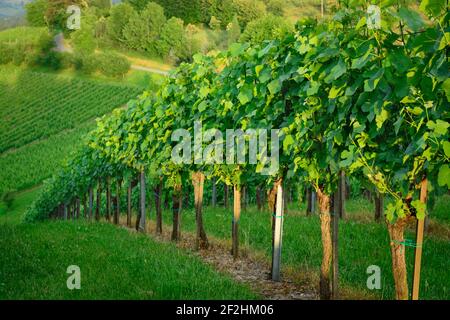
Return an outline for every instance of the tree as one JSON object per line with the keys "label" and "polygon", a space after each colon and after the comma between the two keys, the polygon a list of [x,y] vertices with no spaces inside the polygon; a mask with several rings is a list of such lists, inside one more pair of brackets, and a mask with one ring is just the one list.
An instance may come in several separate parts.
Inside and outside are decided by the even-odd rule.
{"label": "tree", "polygon": [[221,26],[221,21],[214,16],[213,17],[212,15],[209,23],[209,27],[213,30],[220,30]]}
{"label": "tree", "polygon": [[190,24],[188,24],[185,29],[186,41],[186,57],[187,59],[191,59],[195,54],[201,52],[202,48],[202,41],[201,34],[199,28],[194,25]]}
{"label": "tree", "polygon": [[32,26],[36,27],[45,26],[46,24],[45,14],[47,10],[48,6],[48,1],[46,0],[35,0],[37,1],[30,2],[25,5],[26,13],[26,18],[29,25]]}
{"label": "tree", "polygon": [[238,41],[241,35],[241,31],[238,20],[236,16],[235,15],[233,19],[227,26],[227,37],[228,45],[230,45]]}
{"label": "tree", "polygon": [[267,11],[272,14],[278,16],[283,16],[284,12],[285,1],[283,0],[268,0],[267,3]]}
{"label": "tree", "polygon": [[164,9],[159,5],[151,1],[142,12],[134,12],[125,26],[123,30],[123,34],[125,39],[125,42],[129,47],[137,50],[146,51],[152,54],[158,54],[157,45],[157,41],[164,26],[166,21],[166,18],[164,14]]}
{"label": "tree", "polygon": [[265,4],[261,1],[257,0],[233,0],[234,10],[239,22],[239,24],[243,29],[251,21],[260,18],[266,14],[266,8]]}
{"label": "tree", "polygon": [[255,44],[262,42],[264,40],[269,40],[280,39],[293,30],[293,26],[285,19],[281,17],[275,16],[270,14],[260,18],[249,22],[241,36],[239,41],[245,42],[249,42]]}
{"label": "tree", "polygon": [[212,16],[216,17],[220,22],[221,20],[222,27],[225,28],[232,20],[235,14],[234,11],[233,0],[210,0],[209,7],[208,6],[209,12],[209,14],[212,18]]}
{"label": "tree", "polygon": [[122,3],[113,6],[110,11],[110,15],[107,19],[106,24],[107,33],[110,39],[119,42],[125,42],[125,37],[123,33],[125,27],[128,23],[131,17],[135,14],[135,10],[130,4],[126,3]]}
{"label": "tree", "polygon": [[182,19],[171,17],[164,26],[161,33],[159,42],[158,47],[159,54],[163,57],[167,59],[173,59],[175,63],[180,59],[184,58],[186,54],[186,39],[184,27]]}
{"label": "tree", "polygon": [[[163,7],[166,14],[167,18],[176,17],[182,19],[186,23],[208,23],[210,18],[208,0],[153,0],[154,3],[156,3]],[[138,11],[143,10],[152,0],[125,0],[128,2]]]}
{"label": "tree", "polygon": [[48,6],[45,14],[45,18],[50,29],[67,32],[67,19],[69,18],[69,14],[67,12],[67,8],[72,5],[77,5],[80,9],[87,8],[87,4],[85,0],[53,0],[48,2]]}
{"label": "tree", "polygon": [[84,26],[71,34],[72,43],[76,52],[86,55],[87,54],[91,54],[95,51],[96,47],[96,42],[93,35],[93,29],[89,26]]}

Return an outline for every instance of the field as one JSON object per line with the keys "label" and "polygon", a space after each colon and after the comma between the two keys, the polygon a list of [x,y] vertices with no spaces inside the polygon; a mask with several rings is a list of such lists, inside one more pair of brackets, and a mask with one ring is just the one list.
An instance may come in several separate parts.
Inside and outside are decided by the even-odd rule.
{"label": "field", "polygon": [[30,71],[13,67],[0,67],[0,93],[2,97],[0,101],[0,117],[2,118],[0,152],[3,152],[11,148],[17,148],[34,140],[44,138],[66,129],[72,129],[85,122],[100,116],[126,104],[128,100],[138,95],[143,90],[135,86],[107,84],[75,78],[66,78],[51,74]]}
{"label": "field", "polygon": [[15,66],[0,66],[0,115],[2,124],[0,131],[2,138],[0,142],[0,193],[28,188],[40,183],[53,174],[55,169],[81,144],[85,135],[95,127],[95,119],[116,108],[123,107],[129,99],[136,97],[143,89],[145,83],[150,84],[151,75],[145,74],[134,74],[132,79],[128,82],[122,83],[83,77],[68,73],[59,74],[36,69],[31,70]]}
{"label": "field", "polygon": [[0,155],[0,166],[3,170],[0,171],[0,195],[4,192],[25,189],[41,183],[44,179],[48,178],[54,173],[54,169],[60,166],[63,160],[69,156],[83,141],[86,134],[96,126],[93,120],[85,124],[74,129],[66,130],[56,134],[52,135],[48,138],[36,141],[18,148],[6,152]]}

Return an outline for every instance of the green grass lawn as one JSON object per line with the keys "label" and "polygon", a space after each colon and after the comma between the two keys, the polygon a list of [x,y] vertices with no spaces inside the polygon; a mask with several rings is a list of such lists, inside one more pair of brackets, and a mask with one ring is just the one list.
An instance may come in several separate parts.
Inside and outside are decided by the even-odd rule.
{"label": "green grass lawn", "polygon": [[[340,222],[339,241],[339,263],[341,284],[345,287],[355,289],[365,296],[374,294],[382,299],[394,299],[394,291],[388,233],[385,223],[364,222],[351,219]],[[282,264],[296,269],[299,273],[312,271],[318,275],[322,257],[320,222],[318,216],[307,217],[299,212],[291,213],[285,215],[283,241]],[[421,293],[421,299],[450,299],[450,270],[449,266],[450,248],[450,242],[433,237],[426,237],[423,246]],[[271,256],[271,233],[270,214],[266,212],[258,212],[252,207],[247,212],[243,212],[240,223],[240,244],[264,253],[268,260]],[[222,239],[231,239],[231,209],[227,211],[221,208],[206,208],[204,215],[204,223],[207,234]],[[371,265],[377,265],[381,268],[382,284],[381,290],[370,291],[366,286],[367,277],[366,270]],[[191,209],[183,210],[182,221],[182,230],[191,232],[195,231],[195,212]],[[412,271],[414,248],[406,247],[408,270],[411,277]],[[354,204],[350,201],[347,207],[350,217],[354,212],[348,209],[360,211],[362,207]],[[171,221],[171,214],[168,210],[164,215],[164,221],[170,225]],[[414,240],[414,234],[407,232],[406,238]],[[410,276],[409,285],[412,283]]]}
{"label": "green grass lawn", "polygon": [[[250,289],[213,270],[198,258],[178,249],[171,243],[157,243],[147,236],[116,227],[110,224],[102,223],[49,221],[44,223],[30,224],[19,223],[26,207],[36,195],[37,190],[18,194],[10,209],[1,208],[0,216],[0,299],[248,299],[259,298]],[[65,271],[69,265],[78,265],[81,271],[81,290],[69,290],[65,284],[69,275]]]}

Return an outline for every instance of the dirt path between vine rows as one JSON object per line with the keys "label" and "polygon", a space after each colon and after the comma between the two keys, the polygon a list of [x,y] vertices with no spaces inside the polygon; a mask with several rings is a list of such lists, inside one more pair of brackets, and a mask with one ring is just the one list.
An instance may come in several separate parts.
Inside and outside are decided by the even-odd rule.
{"label": "dirt path between vine rows", "polygon": [[[246,248],[242,248],[239,259],[234,260],[230,252],[230,245],[225,241],[214,238],[210,236],[208,238],[210,247],[206,250],[195,250],[195,234],[187,232],[183,232],[181,236],[181,240],[176,244],[178,248],[182,249],[193,255],[198,257],[218,271],[230,275],[234,280],[247,285],[264,299],[273,300],[313,300],[318,299],[318,295],[315,289],[309,284],[302,284],[295,278],[283,272],[281,282],[272,281],[270,277],[270,265],[265,257],[252,252]],[[148,235],[157,241],[166,243],[171,241],[171,230],[167,227],[163,226],[163,235],[155,235],[155,224],[150,221],[147,225]],[[126,219],[121,220],[121,225],[126,228]],[[135,229],[127,228],[135,232]]]}

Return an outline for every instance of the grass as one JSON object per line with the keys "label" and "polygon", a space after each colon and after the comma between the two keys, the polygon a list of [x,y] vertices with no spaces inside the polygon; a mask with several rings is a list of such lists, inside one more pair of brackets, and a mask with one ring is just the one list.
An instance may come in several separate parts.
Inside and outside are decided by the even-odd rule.
{"label": "grass", "polygon": [[[0,214],[0,299],[251,299],[258,298],[248,287],[237,283],[228,277],[215,271],[198,258],[179,249],[173,244],[159,243],[144,235],[136,233],[104,223],[50,221],[37,224],[18,224],[25,208],[35,196],[36,190],[18,194],[11,208]],[[69,290],[65,284],[69,275],[66,270],[69,265],[78,265],[81,271],[81,290]]]}
{"label": "grass", "polygon": [[0,43],[5,42],[16,42],[20,40],[21,42],[29,44],[34,44],[38,42],[42,36],[48,33],[47,29],[43,27],[35,27],[24,26],[20,27],[12,28],[0,31]]}
{"label": "grass", "polygon": [[[350,219],[340,222],[339,243],[339,255],[340,281],[344,289],[355,290],[362,296],[373,296],[384,299],[394,299],[394,291],[388,235],[385,225],[372,222],[363,222]],[[284,268],[294,269],[299,273],[318,275],[320,269],[322,254],[320,224],[318,216],[307,217],[299,212],[290,211],[286,214],[284,222],[282,259]],[[447,240],[433,238],[425,238],[422,262],[421,299],[450,299],[450,270],[448,266],[448,258],[450,254],[450,244]],[[253,207],[243,213],[240,222],[240,244],[264,253],[268,260],[271,256],[271,215],[266,212],[258,212]],[[204,214],[206,234],[222,239],[231,239],[231,210],[207,208]],[[371,265],[377,265],[381,268],[382,278],[382,288],[378,292],[371,291],[366,287],[367,275],[366,270]],[[182,224],[183,231],[195,232],[195,214],[193,210],[188,209],[183,211]],[[414,250],[410,247],[406,247],[408,271],[411,277]],[[171,212],[164,212],[164,218],[165,222],[171,222]],[[406,238],[414,239],[412,232],[407,232]],[[355,205],[350,202],[348,209]],[[354,206],[360,211],[360,206]],[[350,211],[349,216],[354,213]]]}

